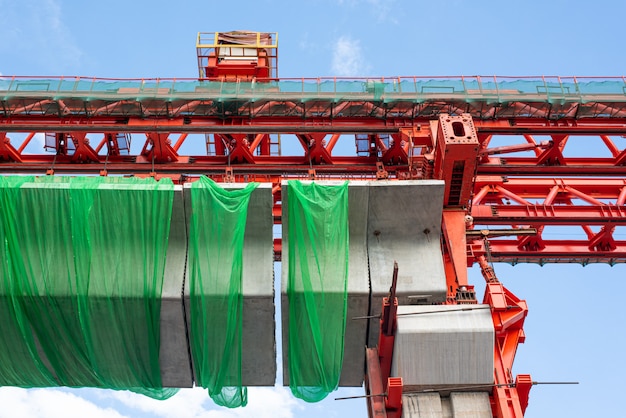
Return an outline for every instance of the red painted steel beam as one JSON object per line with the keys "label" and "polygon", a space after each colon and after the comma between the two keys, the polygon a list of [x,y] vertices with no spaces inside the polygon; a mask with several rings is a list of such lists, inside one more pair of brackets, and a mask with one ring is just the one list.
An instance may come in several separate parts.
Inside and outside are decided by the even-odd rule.
{"label": "red painted steel beam", "polygon": [[[488,187],[490,191],[494,191],[493,186],[500,186],[513,193],[526,199],[536,199],[545,198],[552,190],[555,186],[559,188],[559,193],[565,191],[565,187],[571,187],[597,199],[617,199],[626,187],[626,179],[622,179],[608,178],[604,179],[590,178],[552,178],[548,177],[538,178],[506,178],[504,179],[500,176],[476,176],[474,183],[474,190],[478,192],[484,187]],[[476,201],[476,195],[473,200]]]}
{"label": "red painted steel beam", "polygon": [[501,135],[522,134],[539,134],[543,135],[562,134],[591,135],[623,135],[626,131],[626,118],[623,117],[619,118],[610,117],[600,118],[565,118],[558,120],[551,120],[544,117],[537,118],[513,118],[494,120],[485,120],[475,119],[475,125],[478,132],[484,134],[497,134]]}
{"label": "red painted steel beam", "polygon": [[472,205],[471,213],[475,224],[484,225],[536,224],[549,225],[602,225],[608,223],[619,225],[626,225],[626,206],[621,206],[610,204],[593,206],[571,205],[502,205]]}
{"label": "red painted steel beam", "polygon": [[[489,244],[489,255],[491,260],[495,262],[503,262],[515,264],[520,263],[536,263],[540,264],[553,263],[578,263],[582,264],[595,263],[605,263],[609,264],[626,263],[626,241],[615,241],[615,249],[608,251],[598,251],[590,248],[590,241],[576,240],[557,240],[551,239],[543,240],[543,248],[531,251],[520,248],[519,240],[490,239]],[[474,261],[477,257],[488,254],[482,242],[474,242],[469,245],[469,260]]]}
{"label": "red painted steel beam", "polygon": [[219,117],[149,118],[141,119],[118,116],[73,117],[67,120],[54,117],[38,116],[27,117],[22,116],[0,119],[0,132],[73,132],[77,131],[98,132],[118,132],[145,133],[149,132],[172,133],[268,133],[399,133],[402,128],[427,128],[428,119],[419,120],[403,119],[379,119],[364,117],[334,119],[317,117],[305,121],[298,117],[259,117],[255,118],[235,117],[226,119]]}
{"label": "red painted steel beam", "polygon": [[[261,116],[257,117],[233,116],[227,118],[216,116],[155,117],[139,118],[121,115],[111,116],[79,116],[63,117],[34,114],[11,116],[0,119],[0,130],[5,132],[44,131],[71,132],[76,130],[102,132],[110,131],[114,125],[121,132],[186,132],[265,133],[294,132],[305,133],[309,132],[346,133],[399,133],[402,128],[428,129],[431,118],[421,117],[391,117],[379,118],[363,116],[345,117],[331,117],[317,116],[304,119],[299,116]],[[480,135],[518,135],[531,134],[554,135],[624,135],[626,131],[626,118],[601,118],[581,120],[574,119],[555,122],[539,118],[535,119],[475,120],[476,132]]]}
{"label": "red painted steel beam", "polygon": [[[226,168],[232,168],[236,175],[257,174],[295,176],[308,172],[309,164],[305,157],[255,157],[255,164],[228,164],[227,156],[199,156],[183,157],[179,156],[177,162],[165,163],[155,163],[154,170],[160,173],[207,173],[224,172]],[[54,155],[24,155],[22,163],[14,162],[0,163],[0,173],[34,172],[45,171],[54,163],[56,172],[96,173],[105,166],[106,156],[100,154],[98,162],[83,164],[74,164],[69,156],[58,156],[55,162]],[[369,157],[334,157],[334,165],[313,165],[317,173],[325,178],[340,179],[376,179],[377,169]],[[150,159],[145,156],[119,156],[109,158],[107,165],[108,172],[122,174],[130,174],[148,170],[153,171]],[[386,170],[395,177],[408,173],[408,166],[387,166]]]}
{"label": "red painted steel beam", "polygon": [[621,167],[616,162],[615,158],[583,157],[561,157],[561,164],[546,164],[541,162],[539,158],[517,157],[505,157],[501,158],[491,158],[486,162],[482,162],[481,165],[486,167],[499,165],[526,166],[539,166],[549,171],[549,167],[553,167],[572,166],[576,167],[587,166],[594,166]]}
{"label": "red painted steel beam", "polygon": [[626,176],[626,166],[616,166],[607,161],[597,161],[584,163],[580,162],[575,165],[569,164],[566,166],[540,166],[532,164],[527,164],[512,162],[510,165],[508,159],[506,164],[480,164],[476,172],[481,175],[518,176],[544,176],[548,175],[559,176],[584,176],[615,177],[622,177]]}
{"label": "red painted steel beam", "polygon": [[385,403],[385,397],[384,384],[381,372],[379,360],[378,349],[376,348],[366,348],[366,362],[365,385],[367,401],[368,414],[369,418],[387,418]]}
{"label": "red painted steel beam", "polygon": [[444,264],[446,276],[447,288],[447,299],[451,300],[455,299],[458,287],[468,285],[467,263],[466,248],[466,211],[457,209],[444,209],[442,216],[442,229],[445,245],[441,247],[444,254]]}
{"label": "red painted steel beam", "polygon": [[[514,264],[523,263],[545,264],[550,263],[576,263],[585,265],[593,263],[618,264],[626,264],[626,241],[615,241],[615,248],[610,251],[599,251],[590,249],[591,241],[553,240],[542,241],[545,247],[534,251],[527,250],[520,248],[519,241],[493,239],[489,240],[489,254],[486,250],[483,243],[469,243],[468,264],[473,264],[479,256],[489,256],[493,262],[501,262]],[[281,261],[282,243],[280,239],[274,239],[274,261]]]}

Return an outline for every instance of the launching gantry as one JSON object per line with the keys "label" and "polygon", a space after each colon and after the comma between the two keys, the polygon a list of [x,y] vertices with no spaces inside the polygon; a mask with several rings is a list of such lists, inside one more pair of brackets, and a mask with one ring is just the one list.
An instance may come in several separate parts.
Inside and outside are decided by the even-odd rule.
{"label": "launching gantry", "polygon": [[[163,386],[192,387],[197,366],[191,360],[187,334],[190,311],[180,309],[190,296],[184,284],[188,235],[191,202],[190,184],[204,174],[231,190],[243,187],[241,183],[261,182],[251,197],[243,256],[243,350],[241,362],[243,385],[274,385],[275,378],[273,261],[289,262],[289,200],[288,179],[331,186],[348,180],[349,236],[347,298],[343,359],[338,386],[365,386],[370,417],[523,417],[532,383],[529,375],[514,376],[511,371],[517,346],[525,340],[523,325],[528,306],[497,279],[490,262],[527,262],[626,263],[626,242],[615,238],[615,230],[626,225],[626,150],[616,139],[626,134],[626,82],[625,78],[543,77],[431,77],[290,79],[277,77],[277,34],[241,31],[197,35],[199,79],[151,79],[117,80],[76,77],[0,77],[0,171],[4,174],[134,176],[172,179],[176,185],[171,220],[178,228],[171,231],[161,318]],[[486,280],[485,298],[479,305],[466,268],[478,263]],[[283,330],[289,330],[289,269],[283,268],[281,285]],[[543,233],[546,228],[581,228],[581,239],[555,238]],[[284,383],[289,384],[289,337],[283,332]],[[47,153],[33,152],[33,143],[42,138]],[[273,237],[273,224],[282,225],[282,237]]]}

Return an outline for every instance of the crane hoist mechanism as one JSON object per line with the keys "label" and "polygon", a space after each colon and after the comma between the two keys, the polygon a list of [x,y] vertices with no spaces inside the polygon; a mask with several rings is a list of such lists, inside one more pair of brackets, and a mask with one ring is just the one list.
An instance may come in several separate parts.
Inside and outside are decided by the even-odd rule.
{"label": "crane hoist mechanism", "polygon": [[[197,35],[198,78],[110,80],[87,77],[42,77],[0,76],[0,166],[3,207],[13,208],[16,218],[4,217],[1,232],[21,253],[13,256],[29,267],[19,271],[2,258],[2,277],[26,277],[16,289],[25,293],[42,277],[52,277],[52,268],[80,268],[47,260],[34,248],[50,248],[75,260],[89,259],[92,279],[96,257],[125,242],[118,258],[131,251],[137,237],[109,242],[106,234],[90,241],[92,254],[62,245],[63,232],[80,222],[117,231],[109,215],[123,206],[118,219],[164,237],[161,261],[163,292],[144,299],[161,298],[160,315],[153,324],[161,335],[152,363],[158,380],[148,380],[147,388],[215,385],[202,357],[209,354],[198,335],[207,334],[241,348],[219,388],[274,385],[276,371],[273,261],[282,261],[283,380],[296,395],[312,401],[339,386],[365,386],[369,417],[523,417],[533,382],[528,374],[511,374],[517,346],[523,342],[527,303],[509,291],[495,274],[491,263],[626,263],[626,243],[614,232],[626,225],[626,147],[626,80],[622,77],[502,77],[492,76],[357,78],[279,78],[277,33],[238,31]],[[7,377],[1,385],[44,386],[54,385],[111,387],[115,383],[99,381],[88,373],[94,365],[82,357],[82,348],[52,340],[56,347],[47,347],[45,325],[20,328],[16,324],[44,306],[56,306],[54,318],[69,322],[62,300],[72,301],[75,294],[35,294],[21,306],[6,302],[15,288],[4,284],[0,307],[15,316],[15,337],[23,351],[0,347],[0,367]],[[233,191],[246,211],[217,233],[199,213],[219,211],[217,200],[224,190]],[[321,294],[337,307],[318,314],[340,331],[311,327],[309,336],[302,336],[303,323],[312,325],[301,306]],[[201,322],[197,317],[219,293],[224,297],[215,318],[231,308],[238,326],[223,331],[219,322]],[[313,257],[339,280],[320,288],[298,282]],[[211,257],[231,266],[214,277],[231,280],[213,293],[197,286]],[[312,347],[322,351],[321,374],[332,374],[331,388],[322,388],[317,375],[304,367]],[[119,206],[129,190],[133,196],[169,196],[161,205]],[[316,238],[303,225],[323,229],[336,240],[316,244],[326,252],[302,257]],[[484,299],[479,304],[467,268],[478,264],[485,279]],[[10,233],[32,223],[28,211],[47,213],[48,224],[23,229],[28,239]],[[206,238],[219,233],[222,243],[231,239],[240,259]],[[573,239],[545,232],[557,228],[582,230],[581,238]],[[6,373],[10,363],[32,365],[32,375]],[[79,199],[101,209],[99,219],[71,203]],[[58,364],[69,357],[82,370],[68,376]],[[107,312],[117,318],[117,304],[129,303],[137,294],[130,290]],[[311,224],[315,211],[327,214],[323,223]],[[245,405],[245,391],[238,390],[239,399],[228,406]],[[282,225],[282,237],[273,237],[273,225]],[[88,300],[107,300],[107,292],[102,293]],[[150,212],[158,207],[172,208],[170,212]],[[55,239],[45,231],[60,231]]]}

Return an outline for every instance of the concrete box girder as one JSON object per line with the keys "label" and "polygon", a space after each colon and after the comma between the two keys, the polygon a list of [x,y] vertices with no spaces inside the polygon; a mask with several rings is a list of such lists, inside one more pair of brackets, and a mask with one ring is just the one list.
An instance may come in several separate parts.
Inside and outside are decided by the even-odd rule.
{"label": "concrete box girder", "polygon": [[452,392],[447,396],[443,396],[437,392],[432,393],[411,393],[403,395],[402,418],[492,418],[492,413],[488,392]]}
{"label": "concrete box girder", "polygon": [[[385,181],[368,182],[369,194],[368,205],[367,246],[371,287],[371,315],[380,315],[383,297],[388,295],[391,283],[394,261],[398,262],[398,278],[396,294],[400,305],[433,303],[444,302],[446,295],[446,285],[440,241],[444,183],[438,180]],[[374,346],[378,343],[379,324],[377,320],[370,321],[369,346]]]}
{"label": "concrete box girder", "polygon": [[185,210],[182,186],[176,185],[171,220],[162,296],[161,317],[161,347],[160,354],[163,385],[167,387],[175,387],[185,388],[193,386],[193,379],[189,354],[187,337],[182,300],[185,266],[187,255],[187,219]]}
{"label": "concrete box girder", "polygon": [[[160,346],[159,357],[162,385],[166,387],[192,387],[193,383],[191,373],[184,322],[181,298],[186,250],[186,239],[185,216],[183,208],[182,186],[174,186],[174,196],[163,281],[160,318]],[[137,305],[137,309],[142,309],[143,302],[134,295],[121,294],[112,299],[111,294],[103,293],[100,286],[90,286],[89,295],[91,301],[93,322],[98,323],[100,314],[103,320],[108,320],[109,306],[113,304],[121,308]],[[41,303],[50,303],[64,315],[75,316],[75,294],[72,288],[58,287],[46,289],[46,293],[41,295],[50,301],[42,300]],[[22,184],[23,193],[60,194],[65,197],[70,187],[69,183],[35,183]],[[98,193],[105,193],[108,189],[118,192],[138,193],[142,192],[142,186],[106,183],[98,185]],[[73,258],[71,247],[65,242],[59,242],[44,249],[51,252],[55,258]],[[34,278],[46,276],[49,272],[45,263],[32,262],[30,266]],[[119,243],[111,243],[110,247],[98,248],[98,256],[107,259],[120,250]],[[46,229],[65,228],[69,226],[69,218],[59,213],[60,224],[56,225],[43,225]],[[37,340],[39,355],[48,369],[52,370],[50,363]],[[151,243],[141,242],[139,233],[137,241],[123,243],[126,245],[135,245],[150,248]],[[75,385],[80,386],[94,384],[89,381],[82,382],[77,376],[74,380]],[[124,216],[124,208],[120,208],[120,213],[110,213],[113,223],[116,216]],[[129,270],[127,280],[143,280],[143,277],[136,277]],[[101,300],[103,310],[96,309]],[[100,273],[94,272],[93,276],[96,280]],[[50,210],[46,206],[36,210]],[[33,228],[34,235],[41,229]]]}
{"label": "concrete box girder", "polygon": [[[398,297],[402,304],[414,300],[409,296],[428,295],[418,301],[422,303],[445,301],[446,287],[440,244],[440,236],[443,193],[443,181],[350,181],[348,187],[349,250],[348,269],[348,311],[346,323],[343,367],[339,386],[360,386],[363,382],[366,345],[375,346],[378,338],[379,320],[354,320],[355,317],[380,314],[381,299],[388,294],[392,276],[394,260],[398,261],[400,273],[397,289]],[[283,260],[281,293],[283,334],[283,356],[284,384],[288,385],[288,320],[289,304],[287,293],[289,252],[288,247],[288,191],[287,182],[283,182],[282,192]],[[338,185],[344,182],[315,181],[319,184]],[[311,181],[302,181],[305,185]]]}
{"label": "concrete box girder", "polygon": [[456,305],[426,305],[422,306],[399,306],[391,374],[397,377],[402,377],[405,389],[418,391],[445,388],[452,391],[455,387],[481,386],[480,390],[489,390],[493,380],[494,357],[493,359],[495,335],[489,305],[473,305],[471,310],[462,310]]}

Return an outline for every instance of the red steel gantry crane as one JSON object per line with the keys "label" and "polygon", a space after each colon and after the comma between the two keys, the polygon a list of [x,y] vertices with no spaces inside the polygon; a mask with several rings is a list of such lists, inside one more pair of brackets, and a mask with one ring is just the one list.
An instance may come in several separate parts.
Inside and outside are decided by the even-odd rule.
{"label": "red steel gantry crane", "polygon": [[[618,141],[626,135],[626,79],[577,77],[438,77],[278,79],[277,70],[277,37],[275,33],[231,32],[199,35],[197,44],[200,79],[152,79],[118,80],[77,77],[36,77],[0,76],[0,173],[132,174],[138,176],[170,177],[182,183],[204,173],[218,181],[261,181],[274,183],[275,223],[280,223],[280,185],[283,178],[354,179],[441,179],[445,181],[442,242],[448,292],[447,304],[473,304],[477,299],[467,277],[467,267],[478,263],[487,282],[484,303],[490,305],[496,334],[494,384],[490,399],[494,417],[523,417],[532,383],[529,375],[512,376],[511,371],[517,345],[524,341],[523,323],[528,307],[498,281],[488,261],[516,263],[626,263],[626,242],[614,238],[615,228],[626,225],[626,147]],[[402,381],[389,377],[395,317],[393,294],[385,301],[379,346],[367,352],[367,393],[387,395],[368,397],[370,417],[401,416]],[[554,226],[582,228],[584,239],[551,237],[543,231]],[[334,154],[341,137],[353,136],[357,151],[350,156]],[[27,153],[34,138],[45,138],[46,153]],[[204,141],[206,153],[190,155],[182,152],[185,148],[198,150],[198,141]],[[139,153],[131,153],[131,137],[144,143]],[[276,259],[280,259],[281,241],[274,240]]]}

